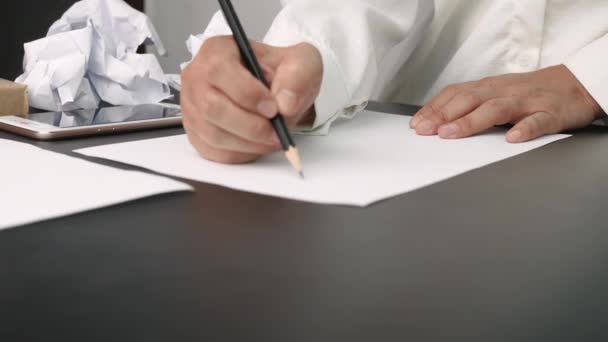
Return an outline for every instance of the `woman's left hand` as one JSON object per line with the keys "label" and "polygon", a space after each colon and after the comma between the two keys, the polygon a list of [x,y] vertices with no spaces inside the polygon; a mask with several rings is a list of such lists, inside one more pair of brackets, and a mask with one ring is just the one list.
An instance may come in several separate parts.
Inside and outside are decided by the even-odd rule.
{"label": "woman's left hand", "polygon": [[516,125],[506,134],[507,141],[514,143],[525,142],[547,134],[559,133],[566,130],[584,127],[603,115],[603,110],[571,72],[563,64],[529,73],[503,75],[465,83],[448,86],[420,110],[410,122],[410,126],[420,135],[437,135],[446,139],[454,139],[467,137],[477,134],[497,125],[511,123]]}

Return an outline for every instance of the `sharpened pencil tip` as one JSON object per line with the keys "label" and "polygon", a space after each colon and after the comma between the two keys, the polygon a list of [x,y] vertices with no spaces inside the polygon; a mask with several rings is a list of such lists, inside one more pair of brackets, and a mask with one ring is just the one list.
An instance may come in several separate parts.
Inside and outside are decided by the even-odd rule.
{"label": "sharpened pencil tip", "polygon": [[285,154],[292,166],[300,175],[303,179],[303,168],[300,159],[298,151],[295,147],[290,147],[289,149]]}
{"label": "sharpened pencil tip", "polygon": [[303,171],[301,171],[300,170],[299,175],[301,179],[305,179],[305,177]]}

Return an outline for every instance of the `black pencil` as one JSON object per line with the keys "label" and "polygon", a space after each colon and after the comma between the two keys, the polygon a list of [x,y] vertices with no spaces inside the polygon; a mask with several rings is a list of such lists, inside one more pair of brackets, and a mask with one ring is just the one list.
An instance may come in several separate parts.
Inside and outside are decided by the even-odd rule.
{"label": "black pencil", "polygon": [[[269,89],[270,86],[264,75],[262,68],[260,66],[234,8],[230,0],[218,0],[225,18],[229,25],[239,49],[243,62],[248,70]],[[278,136],[287,159],[291,164],[299,173],[303,178],[303,171],[298,150],[288,130],[282,115],[278,112],[275,117],[270,120]]]}

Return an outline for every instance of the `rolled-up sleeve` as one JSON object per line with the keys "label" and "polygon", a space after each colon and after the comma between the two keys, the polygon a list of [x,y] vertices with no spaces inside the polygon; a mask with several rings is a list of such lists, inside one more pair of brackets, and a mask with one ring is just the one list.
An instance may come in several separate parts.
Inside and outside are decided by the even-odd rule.
{"label": "rolled-up sleeve", "polygon": [[[386,57],[396,49],[403,49],[403,53],[399,59],[390,59],[390,64],[402,64],[410,55],[406,52],[412,50],[411,46],[419,43],[423,29],[429,26],[434,13],[433,1],[414,0],[282,0],[283,7],[274,20],[264,40],[267,44],[275,46],[289,46],[304,42],[310,43],[317,48],[322,56],[324,71],[320,94],[315,102],[316,117],[312,127],[300,127],[301,132],[313,134],[326,134],[332,122],[340,117],[350,117],[363,108],[371,96],[378,83],[379,71],[383,68],[394,68],[396,65],[387,65]],[[203,35],[190,38],[189,48],[195,55],[204,40],[212,36],[231,33],[222,15],[218,11]]]}
{"label": "rolled-up sleeve", "polygon": [[391,63],[403,63],[409,56],[404,52],[413,50],[401,43],[419,44],[422,28],[430,25],[434,10],[433,1],[413,0],[331,0],[283,0],[283,8],[274,21],[265,39],[266,43],[279,46],[290,46],[304,41],[313,45],[320,51],[324,65],[324,74],[320,94],[315,102],[316,118],[313,126],[306,130],[311,133],[325,134],[334,120],[340,117],[350,117],[364,107],[377,85],[380,68],[393,68],[394,66],[384,64],[387,56],[397,48],[402,48],[404,53],[399,60],[391,59]]}

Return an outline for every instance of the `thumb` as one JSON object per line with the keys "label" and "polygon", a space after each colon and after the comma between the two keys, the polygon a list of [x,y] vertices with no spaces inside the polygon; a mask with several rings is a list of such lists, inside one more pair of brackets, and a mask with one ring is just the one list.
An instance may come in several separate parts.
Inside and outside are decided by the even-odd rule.
{"label": "thumb", "polygon": [[287,120],[291,122],[295,121],[309,111],[319,93],[323,74],[323,65],[321,56],[318,50],[313,46],[307,43],[303,43],[285,49],[283,58],[277,68],[272,83],[272,91],[275,96],[280,112],[284,115]]}
{"label": "thumb", "polygon": [[548,134],[553,134],[561,132],[564,128],[562,123],[558,116],[545,112],[538,112],[526,117],[517,123],[507,134],[507,141],[511,143],[519,143],[529,141]]}

